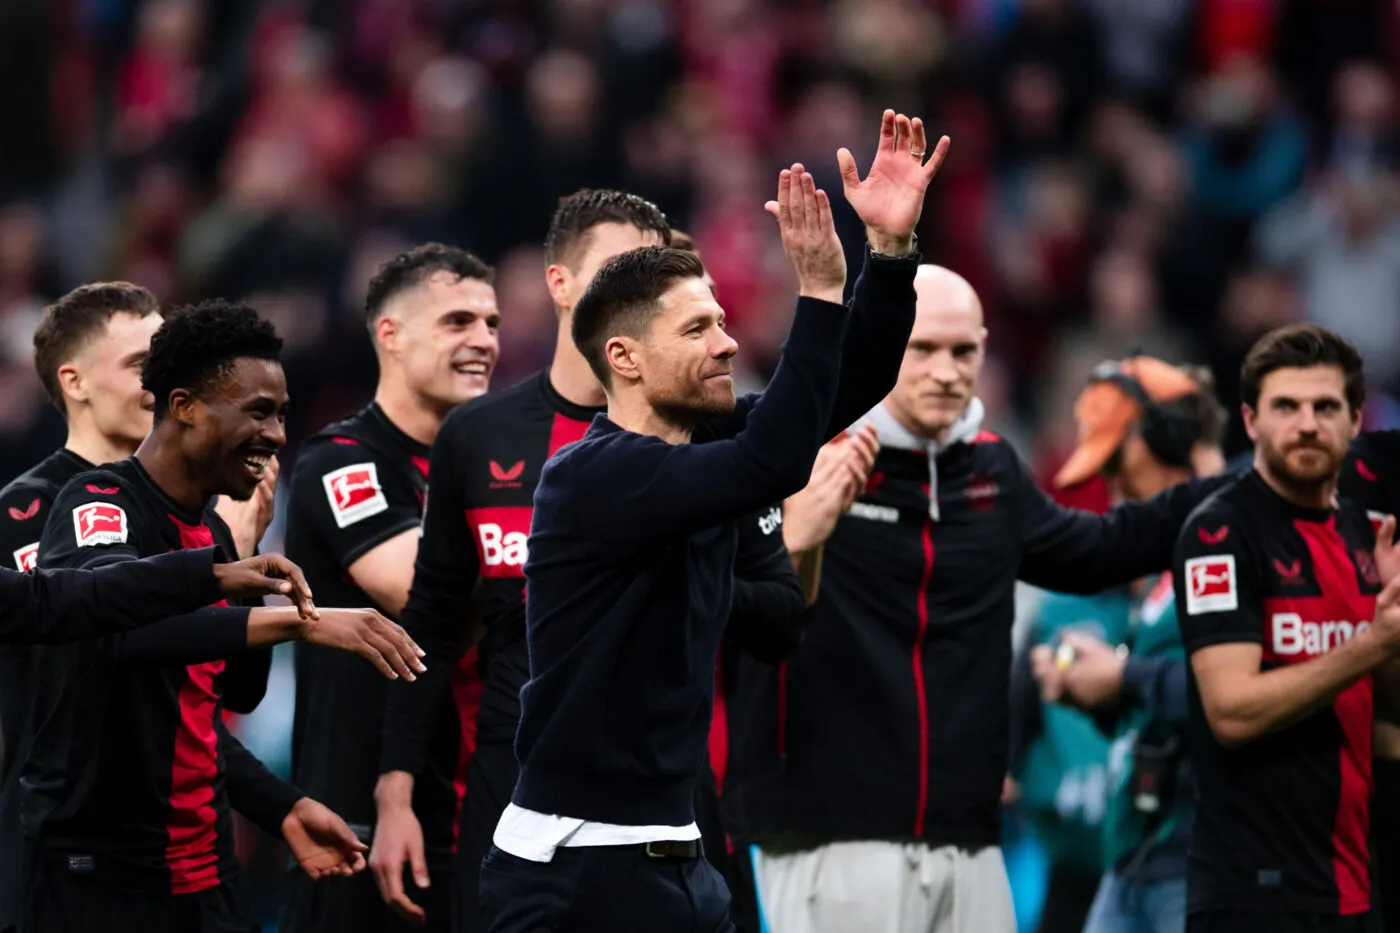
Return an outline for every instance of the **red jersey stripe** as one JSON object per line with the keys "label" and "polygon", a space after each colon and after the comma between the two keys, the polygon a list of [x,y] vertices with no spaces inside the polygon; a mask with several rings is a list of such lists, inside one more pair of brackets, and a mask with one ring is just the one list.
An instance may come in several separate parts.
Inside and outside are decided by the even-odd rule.
{"label": "red jersey stripe", "polygon": [[474,645],[457,662],[451,677],[450,686],[460,726],[460,736],[453,780],[455,795],[455,804],[452,823],[453,849],[455,854],[458,841],[461,811],[467,791],[467,781],[470,764],[477,746],[477,719],[484,683],[480,676],[478,646]]}
{"label": "red jersey stripe", "polygon": [[[1342,732],[1339,755],[1341,789],[1333,831],[1333,861],[1339,900],[1338,909],[1343,916],[1362,913],[1370,909],[1369,805],[1372,792],[1372,741],[1374,717],[1373,679],[1368,675],[1340,694],[1332,706]],[[1337,530],[1334,518],[1326,523],[1299,521],[1294,523],[1310,550],[1317,582],[1328,605],[1343,601],[1355,609],[1357,622],[1373,618],[1375,598],[1361,594],[1348,546]]]}
{"label": "red jersey stripe", "polygon": [[576,420],[556,411],[552,422],[547,457],[553,456],[560,448],[583,438],[591,422]]}
{"label": "red jersey stripe", "polygon": [[[171,891],[175,894],[195,893],[219,885],[214,783],[218,774],[215,718],[219,712],[220,698],[214,682],[225,665],[222,661],[187,666],[188,677],[179,694],[180,723],[176,730],[171,769],[170,807],[167,819],[168,844],[165,858],[171,872]],[[214,544],[212,532],[204,525],[190,526],[171,515],[179,530],[182,545],[190,550]]]}

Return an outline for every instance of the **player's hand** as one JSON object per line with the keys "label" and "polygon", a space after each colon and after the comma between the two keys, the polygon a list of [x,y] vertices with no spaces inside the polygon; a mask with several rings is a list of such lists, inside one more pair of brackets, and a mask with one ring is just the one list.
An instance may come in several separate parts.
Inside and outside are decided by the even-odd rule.
{"label": "player's hand", "polygon": [[319,611],[313,603],[311,590],[300,568],[284,556],[277,554],[264,554],[231,563],[215,564],[213,570],[221,591],[226,598],[237,599],[259,598],[268,595],[285,596],[294,603],[303,620],[319,620]]}
{"label": "player's hand", "polygon": [[1387,584],[1400,576],[1400,543],[1396,543],[1395,536],[1397,522],[1394,515],[1386,516],[1377,532],[1377,536],[1374,552],[1374,558],[1382,583]]}
{"label": "player's hand", "polygon": [[841,304],[847,272],[843,248],[836,233],[828,195],[816,187],[814,178],[797,162],[791,167],[780,172],[777,200],[765,203],[765,209],[777,218],[784,249],[793,265],[799,281],[800,294]]}
{"label": "player's hand", "polygon": [[879,449],[878,432],[868,425],[854,433],[830,442],[819,451],[808,485],[801,491],[785,500],[783,508],[783,541],[791,553],[805,553],[823,544],[833,532],[840,516],[845,513],[864,488]]}
{"label": "player's hand", "polygon": [[366,866],[365,853],[368,847],[362,843],[342,818],[320,803],[305,797],[300,799],[281,824],[282,835],[301,868],[314,880],[332,877],[354,875]]}
{"label": "player's hand", "polygon": [[1074,650],[1074,659],[1063,675],[1063,692],[1070,703],[1084,709],[1090,709],[1110,702],[1117,698],[1121,689],[1123,672],[1126,660],[1117,653],[1116,649],[1100,639],[1084,632],[1067,631],[1062,640]]}
{"label": "player's hand", "polygon": [[241,558],[252,557],[270,524],[274,515],[276,485],[279,473],[278,457],[274,456],[269,461],[264,477],[258,484],[252,496],[244,502],[236,501],[227,496],[219,496],[214,509],[228,526]]}
{"label": "player's hand", "polygon": [[943,163],[950,144],[949,138],[943,135],[926,163],[927,141],[923,120],[886,110],[883,115],[877,152],[865,180],[860,179],[854,157],[843,147],[836,153],[846,199],[864,223],[871,249],[886,255],[907,255],[913,251],[913,234],[920,218],[927,187]]}
{"label": "player's hand", "polygon": [[1387,583],[1377,598],[1373,621],[1371,627],[1372,631],[1391,654],[1400,654],[1400,578],[1396,578]]}
{"label": "player's hand", "polygon": [[1056,662],[1054,652],[1048,645],[1037,645],[1030,650],[1030,661],[1032,674],[1039,686],[1042,700],[1047,703],[1058,703],[1064,695],[1064,672]]}
{"label": "player's hand", "polygon": [[384,902],[399,915],[412,922],[423,923],[426,919],[425,910],[408,897],[403,882],[405,864],[409,865],[417,888],[423,890],[430,886],[430,877],[426,866],[424,840],[421,825],[410,805],[397,804],[390,806],[380,805],[369,863]]}
{"label": "player's hand", "polygon": [[427,670],[420,659],[425,655],[403,628],[374,609],[320,609],[318,621],[305,623],[302,638],[309,643],[356,653],[373,663],[386,678],[393,679],[403,677],[410,681],[416,680],[415,674]]}

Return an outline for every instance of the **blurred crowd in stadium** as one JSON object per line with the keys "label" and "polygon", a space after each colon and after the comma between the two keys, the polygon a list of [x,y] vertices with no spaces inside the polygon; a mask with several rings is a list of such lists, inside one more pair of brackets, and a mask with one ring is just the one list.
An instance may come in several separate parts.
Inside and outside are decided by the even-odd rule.
{"label": "blurred crowd in stadium", "polygon": [[[376,373],[363,322],[364,289],[377,266],[412,243],[435,239],[467,246],[498,266],[502,356],[494,384],[503,387],[549,362],[555,315],[543,281],[541,240],[557,198],[584,186],[617,187],[649,197],[696,239],[740,343],[741,389],[763,383],[785,332],[794,282],[764,204],[778,167],[800,159],[834,197],[842,239],[853,252],[862,244],[861,223],[840,199],[834,150],[845,144],[866,164],[873,115],[885,106],[928,115],[931,129],[956,140],[919,229],[924,257],[961,272],[984,298],[992,344],[980,392],[993,424],[1049,477],[1073,442],[1072,402],[1093,364],[1135,351],[1209,365],[1232,412],[1240,357],[1258,335],[1289,320],[1313,320],[1362,346],[1373,382],[1368,427],[1400,425],[1400,115],[1395,104],[1400,6],[1380,0],[301,0],[6,0],[0,17],[0,398],[0,476],[13,477],[62,442],[62,425],[33,373],[31,337],[43,305],[84,280],[125,279],[148,287],[164,302],[244,297],[278,325],[293,402],[288,463],[302,437],[369,400]],[[1245,447],[1236,424],[1227,451]]]}
{"label": "blurred crowd in stadium", "polygon": [[[503,324],[500,386],[540,366],[552,345],[552,312],[541,277],[541,237],[556,198],[585,185],[621,187],[653,198],[677,224],[694,232],[745,347],[740,359],[754,379],[766,374],[786,323],[790,274],[762,206],[777,165],[802,160],[836,191],[834,149],[860,139],[879,105],[923,113],[958,142],[922,224],[924,254],[965,274],[987,304],[993,355],[983,392],[995,424],[1032,442],[1047,470],[1070,434],[1069,402],[1092,362],[1135,348],[1212,364],[1228,401],[1239,356],[1255,335],[1287,319],[1310,318],[1365,346],[1378,391],[1400,392],[1400,218],[1397,209],[1394,4],[1368,0],[905,0],[674,3],[663,0],[319,0],[251,3],[238,0],[14,0],[0,9],[0,109],[13,129],[0,151],[0,389],[1,472],[16,473],[61,438],[28,360],[30,332],[44,303],[81,281],[118,277],[149,286],[164,300],[250,296],[287,337],[296,409],[291,441],[369,396],[373,375],[360,320],[363,287],[377,264],[408,243],[436,237],[465,245],[498,264]],[[858,244],[854,215],[840,205],[846,242]]]}

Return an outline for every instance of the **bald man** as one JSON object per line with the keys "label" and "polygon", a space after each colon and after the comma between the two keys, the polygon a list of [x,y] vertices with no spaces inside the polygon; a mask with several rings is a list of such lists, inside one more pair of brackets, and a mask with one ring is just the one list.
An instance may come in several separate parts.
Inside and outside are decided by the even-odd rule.
{"label": "bald man", "polygon": [[1015,933],[1015,918],[1000,849],[1000,796],[1007,763],[1013,593],[1017,578],[1058,591],[1093,592],[1167,568],[1179,525],[1210,488],[1193,483],[1100,516],[1059,507],[1036,487],[1025,464],[1006,442],[983,427],[984,409],[976,394],[988,337],[978,296],[964,279],[943,267],[923,266],[916,275],[917,311],[897,385],[855,428],[877,431],[880,450],[864,491],[836,522],[819,522],[800,494],[784,504],[784,540],[798,562],[819,551],[823,570],[804,641],[779,669],[746,664],[730,715],[732,742],[725,800],[736,834],[756,841],[754,859],[763,913],[774,933]]}

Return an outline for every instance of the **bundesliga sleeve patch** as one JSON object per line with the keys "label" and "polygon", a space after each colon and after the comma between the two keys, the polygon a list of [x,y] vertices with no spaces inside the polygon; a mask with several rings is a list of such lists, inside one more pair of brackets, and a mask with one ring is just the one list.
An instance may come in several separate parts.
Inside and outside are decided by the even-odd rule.
{"label": "bundesliga sleeve patch", "polygon": [[13,552],[14,563],[20,572],[27,572],[33,570],[37,564],[39,542],[33,542]]}
{"label": "bundesliga sleeve patch", "polygon": [[378,480],[376,465],[371,461],[341,468],[325,475],[323,481],[331,511],[339,527],[344,528],[388,509],[388,503]]}
{"label": "bundesliga sleeve patch", "polygon": [[121,507],[111,503],[98,503],[94,502],[77,507],[73,511],[73,519],[75,535],[78,546],[100,546],[126,543],[128,539],[128,522],[126,514]]}
{"label": "bundesliga sleeve patch", "polygon": [[1239,608],[1234,554],[1194,557],[1186,561],[1185,570],[1187,581],[1186,593],[1187,599],[1186,610],[1189,615],[1214,612],[1234,611]]}

